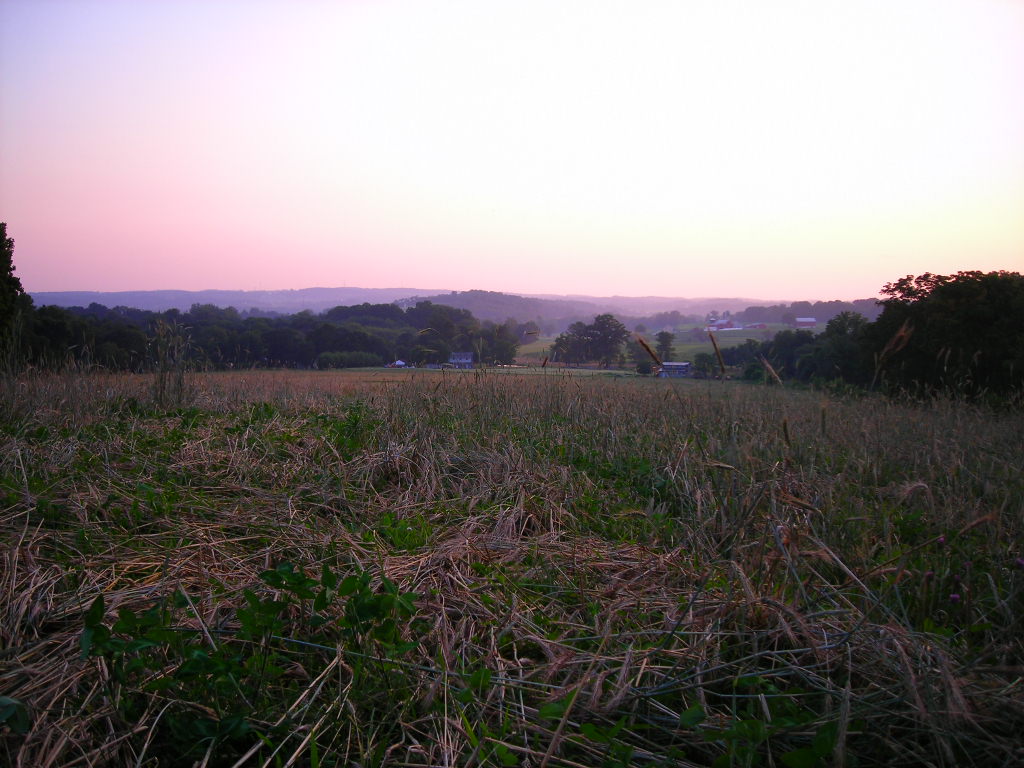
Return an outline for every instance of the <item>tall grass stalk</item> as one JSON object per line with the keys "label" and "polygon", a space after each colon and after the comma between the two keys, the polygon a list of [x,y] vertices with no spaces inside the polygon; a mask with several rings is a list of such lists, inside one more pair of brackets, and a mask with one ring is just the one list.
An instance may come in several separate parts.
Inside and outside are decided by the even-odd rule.
{"label": "tall grass stalk", "polygon": [[180,406],[186,403],[191,395],[188,378],[189,366],[188,356],[190,345],[188,330],[179,324],[158,319],[151,344],[152,364],[155,375],[153,387],[153,398],[159,407]]}

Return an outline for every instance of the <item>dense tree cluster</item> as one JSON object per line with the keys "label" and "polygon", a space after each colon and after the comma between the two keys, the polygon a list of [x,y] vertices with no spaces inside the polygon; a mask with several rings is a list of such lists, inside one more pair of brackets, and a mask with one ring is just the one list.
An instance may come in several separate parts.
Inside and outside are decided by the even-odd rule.
{"label": "dense tree cluster", "polygon": [[[840,381],[858,385],[870,383],[872,373],[872,361],[870,351],[866,346],[865,330],[869,325],[867,319],[857,313],[845,312],[828,321],[824,332],[816,335],[808,330],[785,330],[778,333],[770,340],[762,342],[749,340],[738,346],[721,348],[721,354],[726,365],[745,367],[745,378],[753,379],[772,378],[771,372],[787,381],[818,382]],[[698,371],[711,372],[718,364],[712,355],[707,354],[694,361]]]}
{"label": "dense tree cluster", "polygon": [[951,276],[926,274],[916,277],[908,276],[883,287],[883,312],[876,323],[866,330],[868,346],[878,351],[880,374],[893,386],[909,390],[943,390],[977,394],[988,392],[1004,393],[1024,388],[1024,275],[1008,272],[963,271]]}
{"label": "dense tree cluster", "polygon": [[26,365],[48,369],[97,365],[116,370],[146,370],[158,364],[158,337],[169,328],[186,342],[187,361],[198,367],[212,369],[247,367],[350,367],[380,365],[398,359],[414,364],[447,363],[452,352],[471,352],[476,363],[511,364],[522,340],[538,333],[536,323],[479,321],[470,312],[422,300],[406,310],[393,304],[368,304],[334,308],[319,314],[307,311],[291,315],[255,315],[207,304],[194,304],[186,313],[175,309],[159,312],[122,307],[108,308],[98,304],[67,309],[54,306],[35,308],[14,273],[12,240],[6,236],[6,224],[0,223],[0,359],[6,369]]}
{"label": "dense tree cluster", "polygon": [[645,316],[624,318],[641,334],[648,329],[677,329],[689,325],[703,323],[704,319],[703,315],[697,314],[686,314],[674,311],[664,311]]}
{"label": "dense tree cluster", "polygon": [[558,336],[552,346],[552,360],[572,364],[578,364],[594,361],[606,366],[618,361],[622,353],[623,344],[631,337],[626,327],[611,314],[600,314],[589,324],[579,322],[573,323],[566,332]]}
{"label": "dense tree cluster", "polygon": [[398,358],[415,364],[446,363],[453,351],[473,352],[474,361],[491,364],[511,363],[518,349],[521,328],[513,322],[499,324],[475,319],[469,312],[422,301],[405,311],[391,304],[338,307],[318,315],[308,311],[290,315],[270,317],[243,317],[236,309],[196,304],[187,312],[172,310],[158,313],[119,307],[111,309],[95,304],[85,308],[43,307],[28,314],[21,336],[21,357],[31,365],[50,368],[73,364],[96,364],[120,370],[144,370],[151,364],[154,333],[160,323],[172,324],[188,337],[189,359],[200,368],[217,369],[244,367],[350,367],[382,365]]}
{"label": "dense tree cluster", "polygon": [[[745,377],[755,379],[772,376],[767,366],[785,380],[819,383],[834,382],[919,395],[950,393],[968,396],[1004,396],[1024,391],[1024,277],[1020,273],[965,271],[949,276],[934,275],[908,276],[884,287],[880,315],[873,323],[857,313],[843,312],[829,321],[824,332],[816,335],[804,330],[786,330],[763,342],[748,341],[741,345],[721,350],[727,365],[745,366]],[[714,368],[714,359],[699,355],[694,367],[710,371]]]}
{"label": "dense tree cluster", "polygon": [[874,299],[863,299],[849,302],[835,300],[829,301],[797,301],[792,303],[763,306],[751,306],[731,316],[737,322],[746,324],[761,323],[791,323],[798,317],[814,317],[820,322],[826,322],[843,313],[854,313],[862,315],[872,321],[879,316],[881,309]]}

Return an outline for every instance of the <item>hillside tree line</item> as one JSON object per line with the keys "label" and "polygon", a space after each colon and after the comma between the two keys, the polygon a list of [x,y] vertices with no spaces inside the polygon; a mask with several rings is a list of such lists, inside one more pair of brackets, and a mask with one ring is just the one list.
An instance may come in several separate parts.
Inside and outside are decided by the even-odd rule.
{"label": "hillside tree line", "polygon": [[472,351],[476,363],[511,364],[523,338],[536,333],[536,325],[477,320],[469,311],[423,301],[405,309],[392,304],[367,304],[336,308],[317,314],[307,311],[291,315],[247,315],[234,309],[198,303],[185,312],[174,309],[161,312],[93,304],[87,307],[64,308],[53,306],[34,307],[15,273],[13,261],[14,240],[7,236],[6,224],[0,223],[0,342],[5,368],[32,367],[43,369],[98,366],[113,370],[145,371],[154,364],[153,346],[159,330],[170,328],[187,337],[188,361],[197,368],[214,369],[269,367],[337,368],[382,365],[397,359],[416,364],[445,363],[453,351]]}
{"label": "hillside tree line", "polygon": [[[743,378],[761,380],[775,378],[813,384],[839,384],[923,396],[948,392],[973,397],[1019,395],[1024,391],[1024,276],[1015,272],[962,271],[952,275],[907,276],[883,287],[880,313],[874,323],[858,313],[844,312],[832,318],[820,335],[807,330],[783,330],[764,342],[749,340],[743,344],[721,350],[725,364],[743,368]],[[699,372],[712,373],[718,364],[713,355],[699,352],[694,362]]]}
{"label": "hillside tree line", "polygon": [[[453,351],[471,351],[475,363],[512,364],[519,346],[538,334],[538,323],[480,321],[469,311],[423,300],[405,308],[392,304],[366,304],[279,316],[256,315],[199,303],[184,312],[175,309],[159,312],[94,304],[83,308],[35,307],[14,272],[14,242],[0,222],[0,363],[7,372],[28,366],[42,369],[99,366],[115,370],[143,371],[152,368],[154,339],[169,328],[188,337],[189,361],[198,368],[297,367],[339,368],[381,365],[397,358],[416,364],[445,363]],[[847,308],[833,315],[820,335],[806,330],[784,330],[765,340],[721,349],[722,361],[750,380],[776,380],[865,388],[922,395],[946,392],[976,397],[1018,395],[1024,390],[1024,277],[1018,272],[961,271],[953,275],[910,275],[883,286],[873,320]],[[600,314],[590,324],[578,320],[553,341],[551,359],[570,364],[625,365],[627,351],[639,368],[648,352],[634,340],[624,324],[611,314]],[[711,374],[720,363],[712,354],[698,352],[693,362],[698,373]],[[787,305],[787,313],[837,310],[842,302],[820,302],[809,306]],[[674,334],[664,330],[656,335],[657,354],[668,359]],[[771,320],[781,305],[765,315],[750,307],[742,313],[744,321]],[[651,317],[654,322],[677,318]]]}
{"label": "hillside tree line", "polygon": [[244,316],[235,309],[196,304],[184,313],[175,309],[157,312],[94,304],[84,308],[41,307],[23,312],[16,354],[27,365],[49,369],[75,365],[97,365],[116,370],[146,370],[151,361],[150,349],[159,325],[171,326],[188,337],[188,360],[199,369],[221,369],[259,367],[337,368],[383,365],[397,359],[416,364],[445,363],[453,351],[471,351],[476,362],[490,364],[512,363],[525,330],[515,323],[478,322],[469,312],[422,301],[405,311],[391,304],[338,307],[319,314],[308,311],[282,316]]}

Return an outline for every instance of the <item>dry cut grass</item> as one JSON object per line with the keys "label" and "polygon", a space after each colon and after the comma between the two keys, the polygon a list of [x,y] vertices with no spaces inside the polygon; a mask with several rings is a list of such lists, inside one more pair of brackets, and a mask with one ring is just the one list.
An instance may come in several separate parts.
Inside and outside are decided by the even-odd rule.
{"label": "dry cut grass", "polygon": [[403,372],[396,374],[235,373],[191,377],[185,403],[156,407],[146,377],[46,377],[6,382],[0,450],[0,697],[0,760],[18,766],[115,765],[573,766],[730,765],[1006,765],[1021,761],[1024,480],[1021,413],[990,413],[948,401],[925,407],[723,383]]}

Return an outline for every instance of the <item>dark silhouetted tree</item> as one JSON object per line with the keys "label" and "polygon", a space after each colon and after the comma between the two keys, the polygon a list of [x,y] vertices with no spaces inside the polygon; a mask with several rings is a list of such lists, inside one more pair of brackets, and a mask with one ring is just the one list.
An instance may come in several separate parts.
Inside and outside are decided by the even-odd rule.
{"label": "dark silhouetted tree", "polygon": [[673,353],[673,343],[675,337],[673,333],[666,331],[661,331],[655,335],[656,344],[655,348],[656,352],[663,361],[671,361]]}
{"label": "dark silhouetted tree", "polygon": [[592,355],[603,365],[608,366],[619,359],[623,344],[630,338],[630,334],[626,326],[610,314],[602,314],[595,317],[594,323],[590,325],[591,333]]}
{"label": "dark silhouetted tree", "polygon": [[480,358],[478,362],[490,364],[509,364],[513,363],[519,347],[517,324],[514,320],[508,320],[504,323],[496,324],[488,321],[484,321],[480,336]]}
{"label": "dark silhouetted tree", "polygon": [[559,362],[573,364],[579,364],[591,359],[591,348],[589,326],[585,323],[579,321],[571,324],[567,330],[556,338],[552,345],[552,360]]}
{"label": "dark silhouetted tree", "polygon": [[[1004,395],[1024,388],[1024,276],[1015,272],[963,271],[951,276],[924,274],[916,277],[908,276],[885,286],[881,292],[887,297],[881,316],[865,332],[866,341],[880,367],[880,379],[889,386],[924,394],[941,391],[975,396],[989,393]],[[900,339],[901,348],[893,352],[892,339]]]}
{"label": "dark silhouetted tree", "polygon": [[5,222],[0,222],[0,346],[14,345],[17,340],[13,336],[19,316],[30,311],[32,307],[31,299],[25,292],[18,277],[14,274],[15,270],[13,262],[14,240],[7,236],[7,226]]}
{"label": "dark silhouetted tree", "polygon": [[557,337],[552,347],[553,356],[556,361],[578,364],[589,361],[598,361],[603,365],[608,366],[620,360],[623,345],[631,336],[626,327],[611,314],[603,314],[595,317],[594,322],[590,324],[575,321],[566,332]]}
{"label": "dark silhouetted tree", "polygon": [[816,367],[813,373],[813,377],[827,381],[840,380],[850,384],[864,385],[870,382],[873,372],[871,356],[866,346],[865,333],[869,325],[868,319],[856,312],[845,311],[833,317],[827,322],[825,331],[816,338],[815,345],[819,351],[816,355]]}
{"label": "dark silhouetted tree", "polygon": [[797,378],[800,371],[799,363],[814,346],[814,334],[806,330],[785,330],[776,334],[772,341],[768,342],[765,355],[777,373],[785,379]]}

